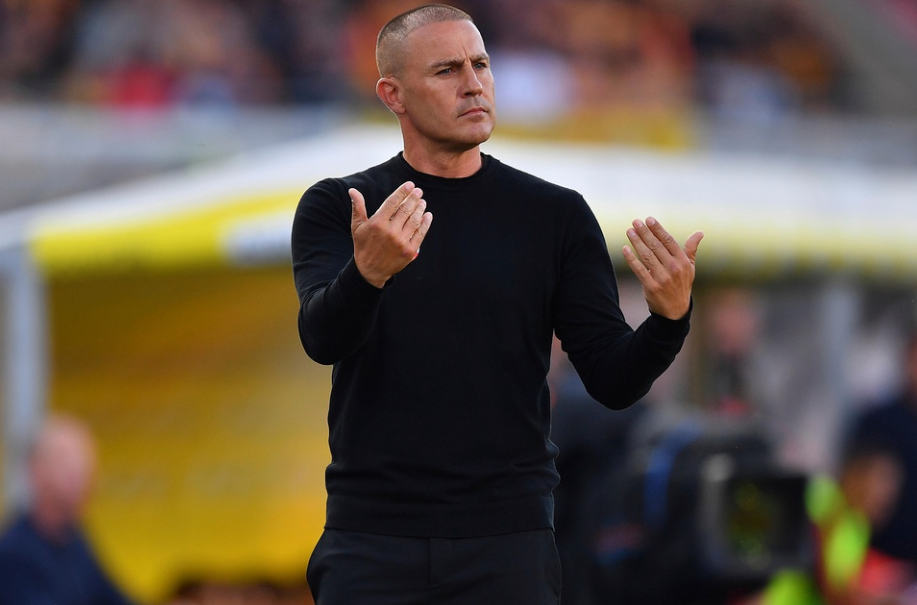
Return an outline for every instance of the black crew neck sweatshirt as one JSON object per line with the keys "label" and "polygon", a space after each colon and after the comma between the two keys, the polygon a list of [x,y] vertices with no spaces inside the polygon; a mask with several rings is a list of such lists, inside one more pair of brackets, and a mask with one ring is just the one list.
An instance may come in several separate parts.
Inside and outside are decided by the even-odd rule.
{"label": "black crew neck sweatshirt", "polygon": [[[552,335],[555,331],[591,395],[609,408],[622,409],[642,397],[679,352],[688,330],[688,317],[675,321],[652,315],[634,332],[620,312],[614,273],[602,231],[582,195],[512,168],[485,154],[480,171],[467,178],[449,179],[418,173],[401,156],[352,176],[321,180],[305,192],[297,208],[292,233],[293,272],[300,300],[299,332],[305,350],[317,363],[334,364],[328,422],[332,460],[326,471],[327,527],[402,536],[471,537],[552,527],[556,448],[550,441],[550,399],[547,382]],[[369,217],[397,187],[409,180],[422,189],[434,221],[417,258],[380,290],[363,280],[353,261],[349,187],[363,193]]]}

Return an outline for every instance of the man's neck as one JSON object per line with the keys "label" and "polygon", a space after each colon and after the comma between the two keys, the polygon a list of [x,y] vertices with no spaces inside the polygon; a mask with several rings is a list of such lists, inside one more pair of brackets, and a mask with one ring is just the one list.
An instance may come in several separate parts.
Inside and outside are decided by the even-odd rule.
{"label": "man's neck", "polygon": [[72,534],[73,524],[71,520],[67,517],[47,508],[37,507],[30,514],[31,520],[38,532],[48,540],[52,542],[61,544],[67,542]]}
{"label": "man's neck", "polygon": [[471,176],[480,170],[482,163],[480,148],[476,145],[473,149],[455,152],[442,151],[437,153],[431,153],[426,150],[411,149],[406,144],[403,155],[405,160],[413,168],[419,172],[444,178],[462,178]]}

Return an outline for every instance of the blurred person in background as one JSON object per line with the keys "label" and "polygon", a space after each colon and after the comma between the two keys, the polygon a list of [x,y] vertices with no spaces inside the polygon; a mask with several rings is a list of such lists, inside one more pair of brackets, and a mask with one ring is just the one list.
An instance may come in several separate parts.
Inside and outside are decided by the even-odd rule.
{"label": "blurred person in background", "polygon": [[704,382],[706,390],[705,403],[710,413],[716,417],[737,420],[747,420],[760,412],[760,394],[755,391],[754,374],[760,370],[754,362],[760,327],[755,297],[751,291],[740,287],[720,287],[708,297],[710,307],[705,315],[707,320],[704,332],[709,350]]}
{"label": "blurred person in background", "polygon": [[0,101],[27,101],[57,97],[60,80],[70,67],[72,61],[74,37],[71,25],[81,6],[80,0],[47,0],[40,2],[0,2]]}
{"label": "blurred person in background", "polygon": [[328,429],[332,461],[326,471],[327,511],[325,529],[308,564],[307,577],[318,605],[439,603],[558,604],[560,597],[560,567],[552,530],[556,448],[549,439],[550,399],[547,378],[554,332],[591,395],[609,408],[624,409],[643,396],[679,353],[689,328],[695,257],[702,233],[691,234],[683,248],[656,220],[636,221],[628,230],[624,258],[641,283],[650,315],[635,331],[627,323],[619,305],[617,284],[602,229],[581,195],[512,168],[480,151],[495,127],[494,80],[482,37],[468,14],[445,5],[429,5],[395,17],[380,31],[376,49],[379,75],[375,92],[399,120],[405,148],[389,161],[348,177],[324,179],[305,192],[295,214],[292,236],[293,270],[300,301],[299,332],[305,351],[319,363],[334,364]]}
{"label": "blurred person in background", "polygon": [[917,331],[912,331],[906,341],[903,357],[903,381],[899,389],[887,399],[867,408],[854,421],[848,448],[868,448],[885,452],[902,469],[902,483],[898,495],[887,521],[877,526],[872,537],[872,544],[878,551],[907,563],[912,566],[917,566]]}
{"label": "blurred person in background", "polygon": [[[843,62],[795,3],[773,0],[764,3],[662,0],[464,0],[458,8],[474,13],[494,56],[500,56],[501,82],[507,85],[502,103],[520,111],[514,120],[532,127],[559,119],[565,136],[610,136],[672,144],[682,112],[693,103],[718,115],[773,119],[796,109],[816,110],[843,107]],[[387,16],[415,6],[408,0],[333,0],[240,2],[233,0],[44,0],[0,2],[0,101],[54,100],[147,109],[180,106],[230,107],[288,103],[361,103],[370,100],[375,68],[366,52]],[[535,64],[557,85],[546,91],[530,73]]]}
{"label": "blurred person in background", "polygon": [[916,578],[906,564],[882,553],[869,544],[873,529],[886,523],[892,511],[901,488],[902,473],[898,464],[887,452],[865,444],[845,452],[836,478],[820,473],[810,479],[806,495],[806,506],[816,536],[817,554],[814,569],[785,569],[778,572],[761,594],[742,603],[746,605],[914,605],[917,601],[914,582]]}
{"label": "blurred person in background", "polygon": [[886,451],[867,444],[846,453],[839,477],[839,503],[835,509],[812,515],[820,525],[822,551],[821,582],[827,603],[831,605],[900,603],[914,578],[908,564],[887,555],[870,544],[874,528],[882,527],[889,521],[901,492],[903,475],[899,462]]}
{"label": "blurred person in background", "polygon": [[0,538],[0,605],[129,605],[130,601],[113,583],[101,566],[80,527],[81,515],[89,497],[96,466],[96,454],[94,441],[87,426],[74,417],[53,414],[46,420],[29,452],[28,470],[31,492],[31,504],[28,511],[14,519]]}
{"label": "blurred person in background", "polygon": [[226,108],[277,102],[284,97],[280,69],[254,30],[261,24],[257,13],[248,14],[236,3],[219,0],[162,0],[152,3],[141,0],[97,0],[86,7],[74,25],[74,68],[66,89],[71,100],[106,104],[122,108],[156,108],[195,106]]}
{"label": "blurred person in background", "polygon": [[343,25],[348,11],[354,11],[353,5],[335,0],[312,0],[305,2],[294,0],[272,0],[245,4],[246,20],[253,24],[254,35],[269,61],[275,65],[280,78],[286,89],[282,100],[299,104],[321,104],[339,102],[352,97],[347,71],[347,57],[351,55],[347,46],[347,37]]}

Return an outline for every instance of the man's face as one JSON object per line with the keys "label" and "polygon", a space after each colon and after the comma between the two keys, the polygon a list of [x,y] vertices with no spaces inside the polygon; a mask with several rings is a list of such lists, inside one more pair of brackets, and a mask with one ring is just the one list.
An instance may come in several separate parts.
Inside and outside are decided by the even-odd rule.
{"label": "man's face", "polygon": [[474,147],[489,139],[495,124],[494,84],[489,61],[482,38],[476,27],[470,21],[450,21],[426,25],[411,32],[404,45],[404,58],[401,71],[392,78],[400,84],[401,100],[405,110],[403,119],[416,136],[440,148],[463,151]]}
{"label": "man's face", "polygon": [[36,499],[42,500],[42,505],[50,508],[67,520],[77,520],[88,498],[93,481],[95,469],[95,448],[87,435],[65,426],[54,426],[43,438],[31,462],[33,486]]}

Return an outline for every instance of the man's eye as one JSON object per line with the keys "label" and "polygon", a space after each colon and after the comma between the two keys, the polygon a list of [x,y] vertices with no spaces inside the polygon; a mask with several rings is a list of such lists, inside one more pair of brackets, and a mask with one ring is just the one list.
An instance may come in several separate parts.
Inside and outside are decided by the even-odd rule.
{"label": "man's eye", "polygon": [[436,73],[439,75],[447,75],[451,73],[452,72],[452,68],[445,68]]}

